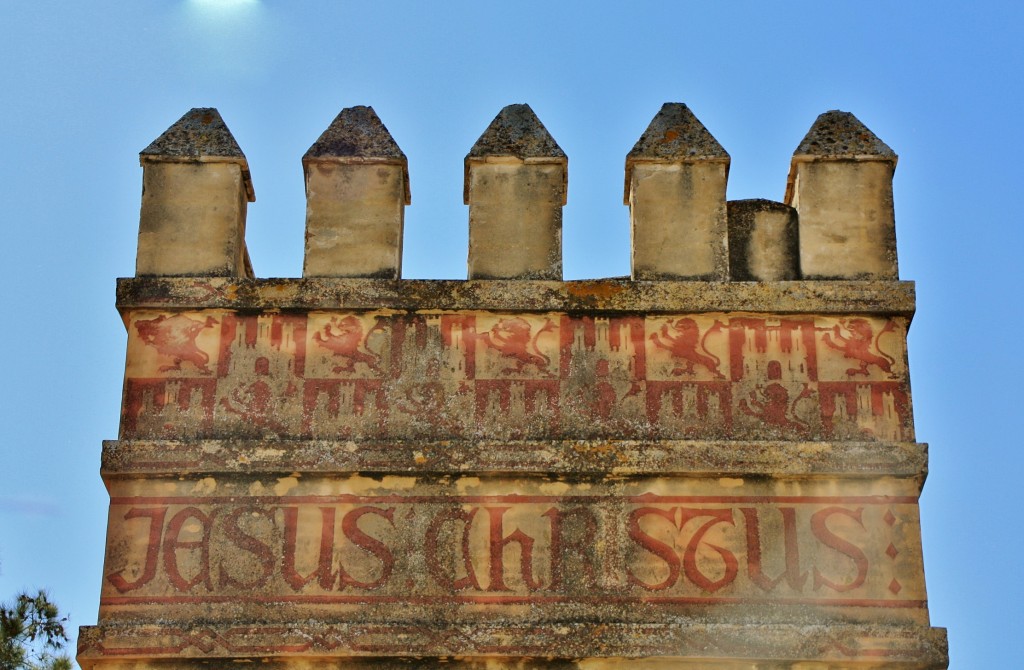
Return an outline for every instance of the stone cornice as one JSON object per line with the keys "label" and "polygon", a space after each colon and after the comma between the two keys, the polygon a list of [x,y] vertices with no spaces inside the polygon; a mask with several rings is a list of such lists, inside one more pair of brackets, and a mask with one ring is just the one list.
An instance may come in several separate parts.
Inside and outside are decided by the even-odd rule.
{"label": "stone cornice", "polygon": [[200,277],[145,277],[118,279],[116,304],[120,312],[142,309],[177,310],[220,309],[247,311],[280,310],[350,310],[451,311],[468,310],[537,312],[660,313],[755,312],[779,314],[868,314],[912,317],[915,309],[915,285],[908,281],[812,281],[766,282],[638,281],[623,279],[603,279],[568,281],[498,280],[397,280],[318,278],[292,279],[247,279]]}
{"label": "stone cornice", "polygon": [[927,445],[918,443],[655,440],[559,440],[551,441],[423,440],[361,441],[244,439],[186,441],[140,440],[105,441],[101,469],[105,479],[188,474],[199,477],[209,474],[291,474],[327,475],[350,472],[436,476],[475,474],[570,476],[574,478],[620,478],[629,476],[684,477],[769,477],[794,479],[824,477],[863,478],[892,477],[916,479],[922,486],[927,472]]}

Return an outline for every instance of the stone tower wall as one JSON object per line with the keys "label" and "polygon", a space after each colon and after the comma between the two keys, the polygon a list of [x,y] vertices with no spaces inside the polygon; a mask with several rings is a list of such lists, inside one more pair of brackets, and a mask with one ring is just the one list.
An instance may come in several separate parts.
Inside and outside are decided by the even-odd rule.
{"label": "stone tower wall", "polygon": [[303,157],[308,197],[305,278],[255,279],[244,243],[245,208],[254,196],[245,158],[215,109],[194,109],[141,153],[145,181],[137,277],[118,281],[117,305],[129,333],[120,435],[103,446],[102,473],[111,497],[99,624],[82,630],[78,660],[85,669],[199,668],[240,660],[291,668],[391,667],[768,668],[946,668],[946,631],[929,626],[917,504],[927,469],[927,446],[915,442],[905,339],[914,309],[914,284],[897,280],[891,186],[896,155],[849,113],[821,115],[795,153],[785,202],[724,200],[730,157],[684,104],[666,104],[626,158],[625,201],[630,208],[634,269],[630,279],[561,281],[561,217],[569,167],[564,153],[526,104],[504,108],[467,155],[465,192],[470,224],[468,281],[400,280],[403,208],[411,202],[406,158],[371,107],[345,109]]}

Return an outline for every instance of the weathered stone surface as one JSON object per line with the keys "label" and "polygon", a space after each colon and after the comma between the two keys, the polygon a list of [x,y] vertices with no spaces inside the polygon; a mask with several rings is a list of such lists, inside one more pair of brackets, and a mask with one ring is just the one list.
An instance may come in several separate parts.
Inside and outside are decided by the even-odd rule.
{"label": "weathered stone surface", "polygon": [[129,338],[121,438],[215,438],[275,436],[338,439],[629,439],[824,439],[908,441],[914,439],[905,347],[907,321],[903,318],[779,317],[757,313],[587,316],[553,313],[508,315],[490,312],[294,312],[256,316],[209,310],[198,312],[134,311],[127,315]]}
{"label": "weathered stone surface", "polygon": [[469,206],[469,236],[468,275],[470,279],[537,279],[560,280],[562,275],[561,228],[567,186],[567,157],[528,105],[510,105],[502,110],[466,156],[464,200]]}
{"label": "weathered stone surface", "polygon": [[727,202],[729,234],[730,277],[731,281],[790,281],[799,279],[799,254],[797,211],[785,204],[758,199]]}
{"label": "weathered stone surface", "polygon": [[144,166],[143,193],[138,240],[137,275],[235,277],[251,275],[244,238],[246,206],[242,171],[236,163],[155,163]]}
{"label": "weathered stone surface", "polygon": [[632,278],[640,280],[680,279],[687,280],[726,280],[729,276],[728,231],[725,198],[730,157],[686,106],[680,103],[666,103],[626,158],[625,203],[630,206]]}
{"label": "weathered stone surface", "polygon": [[143,157],[157,157],[194,160],[205,157],[245,159],[244,154],[228,129],[217,109],[213,108],[193,108],[139,153]]}
{"label": "weathered stone surface", "polygon": [[244,180],[248,202],[255,200],[247,161],[240,147],[223,120],[218,110],[214,108],[192,108],[148,146],[140,152],[140,162],[144,165],[148,162],[235,162],[240,166]]}
{"label": "weathered stone surface", "polygon": [[[744,625],[710,624],[697,621],[668,624],[570,623],[544,627],[507,624],[384,626],[371,624],[250,627],[206,625],[202,627],[104,626],[82,629],[79,659],[84,669],[131,670],[178,668],[190,670],[209,667],[200,660],[183,659],[180,651],[202,643],[211,658],[264,659],[272,650],[284,648],[293,661],[261,662],[260,666],[278,670],[325,670],[339,668],[371,668],[378,670],[403,668],[526,669],[542,668],[592,670],[696,668],[722,670],[835,668],[843,669],[885,668],[903,670],[930,670],[948,665],[945,630],[914,626],[862,625]],[[331,654],[345,655],[347,660],[320,660]],[[156,658],[135,666],[133,658]],[[170,659],[166,666],[160,658]]]}
{"label": "weathered stone surface", "polygon": [[138,243],[136,275],[234,277],[253,276],[244,240],[247,202],[255,200],[246,159],[215,108],[196,108],[188,113],[139,154],[143,169],[143,190]]}
{"label": "weathered stone surface", "polygon": [[892,187],[892,180],[897,160],[895,153],[852,115],[845,112],[833,111],[820,115],[793,156],[784,202],[796,208],[799,217],[800,265],[804,279],[898,279],[898,271]]}
{"label": "weathered stone surface", "polygon": [[893,150],[881,140],[851,113],[834,110],[819,116],[797,148],[793,155],[840,159],[854,159],[861,158],[890,160],[894,161],[898,158]]}
{"label": "weathered stone surface", "polygon": [[548,440],[542,441],[442,440],[430,439],[418,440],[354,441],[236,438],[228,440],[129,440],[104,442],[101,473],[107,482],[117,478],[165,476],[185,471],[194,475],[231,474],[328,474],[354,472],[382,474],[393,473],[421,475],[442,473],[453,475],[476,473],[575,475],[582,477],[643,475],[660,476],[786,477],[796,479],[828,476],[845,478],[902,477],[923,484],[927,469],[927,448],[924,444],[881,442],[825,442],[661,440]]}
{"label": "weathered stone surface", "polygon": [[401,275],[402,240],[404,223],[403,167],[395,165],[356,165],[322,161],[308,163],[305,170],[307,199],[305,249],[303,275],[309,277],[372,277],[396,279]]}
{"label": "weathered stone surface", "polygon": [[687,619],[726,624],[845,624],[927,625],[915,481],[879,478],[846,482],[752,478],[691,479],[610,477],[597,479],[369,476],[355,474],[322,477],[293,475],[180,477],[159,483],[130,479],[110,480],[111,513],[100,608],[100,625],[144,625],[155,615],[167,621],[290,626],[302,621],[417,626],[443,621],[453,624],[518,622],[523,627],[595,620],[639,624],[672,623]]}
{"label": "weathered stone surface", "polygon": [[628,205],[629,187],[629,171],[636,162],[661,162],[670,164],[686,161],[730,161],[730,155],[684,103],[665,103],[651,122],[627,156],[626,190],[623,203]]}
{"label": "weathered stone surface", "polygon": [[503,108],[472,147],[467,156],[467,165],[474,160],[485,160],[495,157],[514,157],[526,162],[533,160],[548,162],[561,162],[568,161],[566,155],[538,118],[528,104],[512,104]]}
{"label": "weathered stone surface", "polygon": [[230,310],[372,310],[387,309],[414,311],[425,305],[442,310],[485,310],[489,311],[634,313],[657,314],[720,312],[776,312],[788,314],[864,314],[912,317],[915,309],[914,282],[872,281],[807,281],[756,284],[719,282],[639,282],[622,279],[603,279],[560,282],[548,281],[377,280],[367,279],[276,279],[236,280],[216,278],[146,278],[118,279],[116,304],[123,315],[131,309],[175,310],[225,309]]}
{"label": "weathered stone surface", "polygon": [[303,157],[307,199],[304,276],[333,277],[377,277],[395,279],[401,276],[401,257],[405,205],[410,203],[407,159],[371,107],[345,108]]}
{"label": "weathered stone surface", "polygon": [[347,160],[362,160],[370,162],[393,162],[394,164],[407,165],[407,158],[371,106],[356,106],[343,109],[316,141],[303,156],[303,162],[319,159],[334,161]]}

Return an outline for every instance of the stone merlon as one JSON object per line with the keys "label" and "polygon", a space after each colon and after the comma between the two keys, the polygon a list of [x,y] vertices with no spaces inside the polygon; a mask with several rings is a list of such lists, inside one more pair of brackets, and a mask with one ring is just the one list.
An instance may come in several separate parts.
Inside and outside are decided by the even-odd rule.
{"label": "stone merlon", "polygon": [[897,279],[898,273],[892,183],[897,157],[893,151],[851,113],[833,110],[819,116],[793,154],[783,202],[797,209],[799,220],[800,269],[803,277],[809,279]]}
{"label": "stone merlon", "polygon": [[407,158],[373,109],[367,105],[343,109],[302,158],[307,199],[305,249],[303,275],[325,277],[371,277],[395,279],[400,277],[405,208],[411,201]]}
{"label": "stone merlon", "polygon": [[762,199],[727,201],[729,235],[730,277],[731,281],[791,281],[799,278],[799,254],[797,213],[795,209],[784,204]]}
{"label": "stone merlon", "polygon": [[464,202],[469,206],[469,234],[468,275],[470,279],[534,279],[559,280],[562,276],[562,207],[566,204],[568,158],[527,104],[515,104],[502,109],[471,149],[465,160]]}
{"label": "stone merlon", "polygon": [[254,276],[244,238],[247,204],[256,200],[246,157],[217,110],[212,108],[194,108],[183,116],[140,153],[140,163],[143,169],[143,188],[140,215],[136,274],[140,276]]}
{"label": "stone merlon", "polygon": [[631,240],[631,277],[640,280],[689,280],[726,281],[729,277],[728,237],[725,199],[730,159],[728,154],[684,103],[665,103],[626,158],[624,203],[630,206]]}

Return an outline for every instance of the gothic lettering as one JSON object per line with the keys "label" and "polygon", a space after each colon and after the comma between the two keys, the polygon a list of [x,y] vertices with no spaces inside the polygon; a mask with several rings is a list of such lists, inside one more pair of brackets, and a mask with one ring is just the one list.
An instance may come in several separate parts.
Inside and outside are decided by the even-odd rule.
{"label": "gothic lettering", "polygon": [[[178,591],[188,591],[198,584],[203,584],[209,592],[213,590],[213,584],[210,573],[210,539],[215,512],[207,514],[195,507],[187,507],[176,513],[168,524],[163,543],[163,559],[164,569],[171,583]],[[179,549],[194,551],[198,549],[198,561],[185,561],[185,564],[198,564],[192,579],[186,579],[182,574],[178,553]],[[183,532],[194,536],[197,531],[195,524],[199,525],[199,539],[189,540],[180,539]]]}
{"label": "gothic lettering", "polygon": [[274,555],[269,545],[252,535],[245,532],[239,525],[239,518],[244,514],[261,516],[272,521],[274,515],[272,510],[266,509],[255,509],[240,507],[224,515],[224,531],[227,538],[234,546],[253,555],[260,567],[261,573],[249,580],[241,580],[231,575],[228,565],[222,560],[220,564],[220,587],[235,587],[247,589],[258,588],[266,585],[273,571],[275,563]]}
{"label": "gothic lettering", "polygon": [[[473,564],[470,548],[470,535],[472,522],[479,508],[473,508],[472,512],[459,509],[446,511],[435,516],[426,532],[424,547],[425,557],[428,570],[432,578],[441,586],[456,591],[470,588],[481,590]],[[461,558],[465,576],[458,578],[452,576],[442,564],[440,538],[445,525],[454,522],[462,522],[461,542],[456,552]]]}
{"label": "gothic lettering", "polygon": [[321,588],[328,590],[332,588],[337,578],[336,574],[332,571],[335,527],[335,507],[320,507],[321,521],[321,528],[317,567],[313,572],[304,577],[297,571],[296,564],[299,507],[287,507],[283,510],[284,518],[284,554],[282,570],[284,579],[294,591],[299,591],[314,579]]}
{"label": "gothic lettering", "polygon": [[823,585],[837,592],[847,592],[857,588],[864,584],[868,573],[868,559],[862,550],[857,546],[833,533],[827,526],[827,520],[831,517],[838,514],[852,519],[863,528],[862,517],[863,507],[852,510],[839,507],[829,507],[816,512],[811,519],[811,528],[814,535],[821,543],[847,557],[853,562],[856,569],[856,576],[847,583],[838,583],[822,575],[816,567],[814,571],[814,589],[818,591]]}
{"label": "gothic lettering", "polygon": [[660,582],[652,584],[644,581],[630,569],[628,573],[628,578],[630,583],[651,591],[661,591],[672,587],[678,580],[680,572],[680,559],[674,548],[653,537],[643,530],[640,525],[640,519],[649,516],[660,517],[670,522],[674,527],[675,510],[665,510],[649,507],[642,507],[633,510],[629,515],[628,524],[629,537],[637,544],[660,559],[667,565],[668,571],[666,578]]}
{"label": "gothic lettering", "polygon": [[136,518],[149,518],[148,538],[146,548],[146,555],[142,575],[136,580],[131,582],[125,579],[123,575],[124,570],[119,570],[107,576],[107,578],[119,592],[124,593],[138,589],[147,584],[156,576],[160,545],[164,519],[168,509],[167,507],[144,509],[132,508],[127,511],[124,516],[125,521]]}
{"label": "gothic lettering", "polygon": [[342,572],[342,586],[347,585],[362,589],[371,590],[378,589],[388,581],[394,568],[394,557],[390,550],[384,543],[362,531],[358,525],[358,520],[367,515],[381,516],[394,526],[394,508],[383,509],[367,506],[354,509],[344,515],[342,522],[342,532],[353,544],[376,558],[381,564],[379,576],[373,581],[359,581],[346,572]]}
{"label": "gothic lettering", "polygon": [[[493,496],[507,503],[476,506],[438,501],[360,505],[301,503],[279,506],[234,505],[130,507],[121,517],[126,532],[147,542],[123,542],[129,549],[114,557],[106,582],[113,592],[135,596],[230,592],[295,594],[320,598],[336,592],[397,596],[405,589],[426,589],[423,594],[473,596],[508,594],[566,597],[607,593],[652,598],[731,596],[780,598],[865,592],[877,551],[885,561],[885,551],[865,542],[866,534],[886,533],[885,547],[893,540],[885,523],[872,530],[865,527],[864,508],[817,504],[691,505],[657,506],[657,496],[644,496],[651,504],[622,505],[616,517],[577,500],[560,505],[517,501],[518,496]],[[425,574],[404,572],[421,565]]]}
{"label": "gothic lettering", "polygon": [[680,530],[689,520],[711,516],[711,520],[701,525],[688,542],[684,552],[683,567],[686,578],[706,592],[712,593],[734,581],[738,572],[738,562],[734,554],[723,547],[709,543],[706,544],[721,557],[724,567],[724,574],[719,580],[712,580],[700,570],[697,558],[698,549],[706,533],[714,526],[720,523],[726,523],[733,525],[733,511],[729,509],[720,509],[706,510],[687,508],[681,508]]}
{"label": "gothic lettering", "polygon": [[758,512],[755,508],[740,508],[746,523],[747,559],[748,572],[751,581],[764,591],[770,592],[784,579],[790,588],[798,592],[802,590],[808,576],[806,572],[800,573],[800,559],[796,523],[796,510],[792,507],[780,507],[779,511],[783,519],[785,570],[772,580],[763,574],[762,561],[762,547],[760,535]]}
{"label": "gothic lettering", "polygon": [[538,590],[541,586],[540,581],[533,578],[533,557],[534,539],[518,529],[506,536],[504,532],[503,517],[510,507],[491,507],[487,508],[490,524],[489,542],[490,546],[490,579],[489,588],[493,591],[508,591],[513,590],[505,585],[505,574],[504,551],[507,546],[514,543],[520,546],[520,574],[527,589],[531,591]]}

